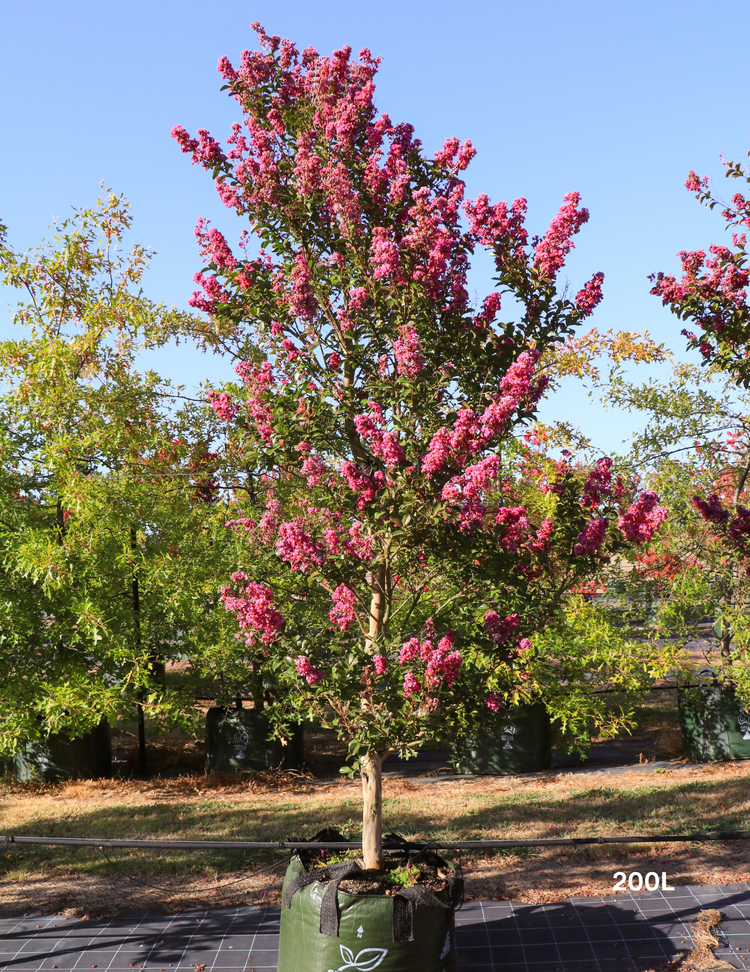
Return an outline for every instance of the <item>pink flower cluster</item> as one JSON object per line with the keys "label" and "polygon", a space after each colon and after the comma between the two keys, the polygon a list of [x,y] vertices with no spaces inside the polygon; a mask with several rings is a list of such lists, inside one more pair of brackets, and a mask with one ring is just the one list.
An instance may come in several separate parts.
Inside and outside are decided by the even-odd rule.
{"label": "pink flower cluster", "polygon": [[489,709],[494,712],[497,712],[504,707],[504,703],[502,697],[494,693],[489,693],[486,700],[486,704]]}
{"label": "pink flower cluster", "polygon": [[[420,660],[424,665],[424,686],[429,689],[437,689],[444,682],[448,687],[452,686],[461,668],[463,660],[460,652],[454,649],[455,635],[449,631],[435,646],[431,639],[427,638],[420,642],[419,638],[413,637],[402,646],[399,657],[399,663],[403,665]],[[416,677],[410,672],[406,677],[410,676],[419,687]],[[420,691],[418,686],[410,694]]]}
{"label": "pink flower cluster", "polygon": [[351,491],[358,495],[357,508],[360,510],[375,498],[379,490],[385,486],[385,475],[377,470],[371,477],[361,471],[353,461],[345,461],[341,467],[341,474],[346,480]]}
{"label": "pink flower cluster", "polygon": [[729,518],[729,511],[723,508],[720,498],[715,494],[711,494],[707,500],[695,495],[692,500],[692,505],[707,521],[722,524],[728,522]]}
{"label": "pink flower cluster", "polygon": [[603,518],[598,518],[590,522],[583,531],[579,533],[573,548],[573,552],[575,556],[591,556],[596,554],[604,541],[606,534],[608,525],[608,521]]}
{"label": "pink flower cluster", "polygon": [[370,262],[373,269],[373,277],[377,280],[393,278],[398,282],[403,282],[403,277],[399,260],[399,250],[395,241],[389,237],[388,230],[382,227],[376,227],[373,231],[373,235],[370,253]]}
{"label": "pink flower cluster", "polygon": [[344,631],[348,631],[349,627],[356,616],[356,593],[345,584],[341,584],[334,591],[332,595],[334,606],[328,615],[331,622]]}
{"label": "pink flower cluster", "polygon": [[[229,587],[222,587],[219,597],[226,610],[236,615],[241,629],[247,633],[246,644],[251,647],[259,634],[262,642],[268,644],[277,638],[284,625],[283,615],[273,605],[273,594],[269,589],[258,583],[248,582],[241,588],[238,596],[234,595]],[[242,571],[231,574],[231,580],[236,584],[243,585],[247,580],[247,575]]]}
{"label": "pink flower cluster", "polygon": [[442,149],[435,154],[434,160],[437,165],[456,172],[465,170],[472,159],[477,153],[470,140],[466,140],[462,146],[458,138],[453,137],[446,140]]}
{"label": "pink flower cluster", "polygon": [[324,680],[324,672],[318,669],[314,668],[309,659],[305,655],[300,655],[296,661],[295,666],[297,674],[305,679],[309,685],[315,685]]}
{"label": "pink flower cluster", "polygon": [[214,313],[218,304],[229,302],[229,296],[216,277],[198,272],[193,275],[193,281],[203,288],[203,294],[199,291],[194,292],[188,301],[189,305],[210,315]]}
{"label": "pink flower cluster", "polygon": [[294,317],[299,317],[306,320],[311,320],[315,313],[317,306],[310,270],[307,260],[301,252],[295,258],[291,272],[291,278],[292,286],[286,297],[290,315]]}
{"label": "pink flower cluster", "polygon": [[613,460],[607,456],[596,462],[594,467],[589,474],[584,484],[580,505],[585,509],[594,509],[601,503],[602,499],[610,495],[611,491]]}
{"label": "pink flower cluster", "polygon": [[371,411],[370,415],[357,415],[354,420],[357,431],[362,438],[368,445],[373,455],[383,460],[386,466],[390,468],[397,466],[405,459],[405,453],[398,440],[396,433],[382,430],[382,412],[378,409]]}
{"label": "pink flower cluster", "polygon": [[211,389],[208,393],[209,400],[218,417],[226,421],[233,421],[236,417],[239,411],[238,406],[232,402],[231,396],[226,393],[218,393]]}
{"label": "pink flower cluster", "polygon": [[527,510],[523,505],[518,507],[502,507],[498,509],[495,518],[495,523],[502,528],[500,543],[501,548],[512,553],[516,553],[520,545],[527,537],[531,530],[531,525],[528,519]]}
{"label": "pink flower cluster", "polygon": [[306,477],[307,483],[310,487],[314,487],[320,484],[327,471],[325,463],[318,456],[309,456],[304,461],[300,470],[301,475]]}
{"label": "pink flower cluster", "polygon": [[534,367],[539,356],[538,350],[521,352],[501,381],[501,394],[495,396],[489,406],[479,416],[470,409],[459,409],[452,431],[444,428],[435,433],[429,444],[428,451],[422,459],[422,468],[430,476],[452,464],[463,465],[467,458],[485,448],[505,427],[507,422],[523,401],[530,405],[538,399],[547,383],[543,381],[532,382]]}
{"label": "pink flower cluster", "polygon": [[412,672],[407,672],[403,681],[403,692],[405,697],[410,698],[421,691],[421,685],[418,679]]}
{"label": "pink flower cluster", "polygon": [[481,194],[473,201],[467,200],[464,209],[468,218],[470,231],[478,241],[488,246],[500,247],[514,254],[526,246],[528,235],[524,225],[527,206],[527,201],[523,198],[517,198],[509,209],[505,201],[492,206],[486,194]]}
{"label": "pink flower cluster", "polygon": [[575,302],[580,314],[580,319],[584,319],[590,315],[602,300],[603,296],[602,287],[604,279],[604,274],[598,271],[584,286],[577,294],[575,298]]}
{"label": "pink flower cluster", "polygon": [[377,653],[373,658],[373,663],[376,674],[380,676],[386,674],[388,665],[387,664],[387,659],[383,656]]}
{"label": "pink flower cluster", "polygon": [[484,617],[484,626],[486,634],[494,641],[500,644],[510,640],[517,628],[519,623],[519,617],[516,612],[501,619],[496,610],[489,610]]}
{"label": "pink flower cluster", "polygon": [[418,335],[415,329],[408,325],[403,325],[399,331],[399,337],[393,345],[398,374],[402,376],[414,377],[424,369],[424,358],[422,354],[422,346]]}
{"label": "pink flower cluster", "polygon": [[731,540],[738,546],[743,546],[746,538],[750,535],[750,511],[742,505],[738,505],[735,509],[729,531]]}
{"label": "pink flower cluster", "polygon": [[658,506],[659,498],[654,491],[644,491],[636,502],[630,506],[627,512],[618,518],[618,527],[628,541],[639,545],[648,541],[653,537],[658,528],[667,518],[669,512],[666,508]]}
{"label": "pink flower cluster", "polygon": [[267,392],[275,383],[271,362],[265,362],[261,365],[257,366],[249,362],[241,362],[236,365],[234,370],[242,379],[247,391],[246,405],[248,413],[255,423],[259,434],[263,442],[267,444],[271,444],[273,433],[273,413],[267,398]]}
{"label": "pink flower cluster", "polygon": [[571,238],[589,218],[589,211],[584,208],[579,210],[580,192],[570,192],[565,195],[563,205],[551,223],[548,231],[537,245],[534,252],[534,265],[546,277],[553,279],[564,264],[567,255],[574,245]]}
{"label": "pink flower cluster", "polygon": [[280,558],[290,565],[292,569],[305,572],[321,565],[323,561],[323,552],[319,544],[308,535],[301,520],[296,520],[291,522],[281,524],[278,529],[278,536],[276,542],[276,551]]}

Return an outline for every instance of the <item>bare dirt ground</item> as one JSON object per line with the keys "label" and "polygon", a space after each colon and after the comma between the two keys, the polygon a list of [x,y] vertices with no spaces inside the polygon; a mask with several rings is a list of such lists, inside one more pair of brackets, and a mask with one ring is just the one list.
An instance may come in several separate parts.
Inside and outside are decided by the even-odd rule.
{"label": "bare dirt ground", "polygon": [[[750,830],[750,762],[694,766],[678,764],[662,772],[641,764],[619,773],[554,771],[520,777],[387,779],[384,806],[385,829],[415,839],[518,839],[626,834],[656,834]],[[5,783],[0,796],[0,834],[90,837],[277,840],[296,835],[308,837],[329,824],[356,838],[361,804],[358,782],[322,781],[282,774],[255,778],[187,776],[150,781],[108,780],[46,785]],[[278,902],[286,854],[108,850],[8,844],[0,861],[0,911],[38,908],[95,915],[142,907],[173,911],[191,906]],[[745,841],[662,844],[643,844],[518,849],[500,854],[460,855],[468,897],[543,902],[578,896],[612,894],[615,871],[665,872],[669,884],[731,884],[750,880],[750,845]]]}

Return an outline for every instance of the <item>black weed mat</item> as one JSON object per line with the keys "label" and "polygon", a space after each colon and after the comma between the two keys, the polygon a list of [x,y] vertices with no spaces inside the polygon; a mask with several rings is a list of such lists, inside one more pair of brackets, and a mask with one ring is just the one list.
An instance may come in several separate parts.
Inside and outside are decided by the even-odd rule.
{"label": "black weed mat", "polygon": [[[691,919],[702,909],[717,908],[725,917],[716,934],[722,944],[715,954],[740,970],[750,971],[750,888],[746,883],[728,886],[680,886],[671,891],[619,895],[607,898],[576,897],[555,904],[535,905],[506,901],[469,901],[456,916],[454,970],[462,972],[641,972],[691,951]],[[279,906],[241,907],[191,910],[172,916],[150,912],[126,913],[115,918],[85,919],[30,911],[24,915],[0,916],[0,968],[9,972],[81,972],[90,968],[102,972],[128,972],[132,969],[156,972],[270,972],[276,968],[279,921]]]}

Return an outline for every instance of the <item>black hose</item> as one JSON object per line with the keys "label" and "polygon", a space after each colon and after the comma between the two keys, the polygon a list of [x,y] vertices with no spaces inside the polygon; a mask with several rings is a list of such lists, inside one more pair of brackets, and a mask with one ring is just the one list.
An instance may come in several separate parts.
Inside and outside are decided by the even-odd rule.
{"label": "black hose", "polygon": [[[179,850],[290,850],[301,849],[356,850],[362,847],[361,841],[329,841],[311,842],[289,841],[256,841],[116,840],[97,838],[76,838],[0,835],[0,841],[9,844],[33,844],[67,846],[88,846],[102,848],[127,848]],[[698,833],[683,835],[670,835],[656,834],[512,840],[430,840],[423,843],[431,849],[481,850],[528,847],[563,846],[578,846],[598,844],[634,844],[684,842],[705,842],[749,839],[749,830],[715,833]],[[389,841],[383,841],[384,849],[389,850]],[[418,847],[420,842],[414,841],[413,846]]]}

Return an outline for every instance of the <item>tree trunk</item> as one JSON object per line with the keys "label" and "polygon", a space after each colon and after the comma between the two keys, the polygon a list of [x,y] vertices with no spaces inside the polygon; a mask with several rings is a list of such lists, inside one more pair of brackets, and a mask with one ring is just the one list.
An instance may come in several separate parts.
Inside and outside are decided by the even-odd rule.
{"label": "tree trunk", "polygon": [[369,752],[362,758],[361,769],[363,800],[363,852],[365,869],[381,871],[384,867],[382,840],[382,764],[385,757],[373,752]]}
{"label": "tree trunk", "polygon": [[383,625],[383,618],[386,606],[386,565],[380,564],[368,576],[371,587],[371,596],[368,637],[366,643],[366,651],[373,655],[375,643],[382,633]]}
{"label": "tree trunk", "polygon": [[[720,641],[720,649],[722,658],[725,668],[725,672],[730,671],[732,662],[731,649],[732,631],[724,618],[722,618],[722,633]],[[732,688],[732,682],[730,678],[725,675],[722,681],[722,688],[727,689]]]}
{"label": "tree trunk", "polygon": [[[139,761],[139,775],[145,778],[148,774],[148,767],[146,753],[145,722],[144,704],[140,700],[137,705],[138,727]],[[141,699],[145,693],[141,690]]]}
{"label": "tree trunk", "polygon": [[[148,770],[146,754],[145,723],[145,715],[143,702],[146,694],[145,688],[141,686],[137,708],[139,755],[139,775],[146,778]],[[137,572],[134,572],[132,580],[131,590],[136,650],[140,654],[141,642],[140,617],[140,597],[138,577]],[[137,537],[135,528],[131,528],[130,533],[131,549],[135,555],[137,548]]]}

